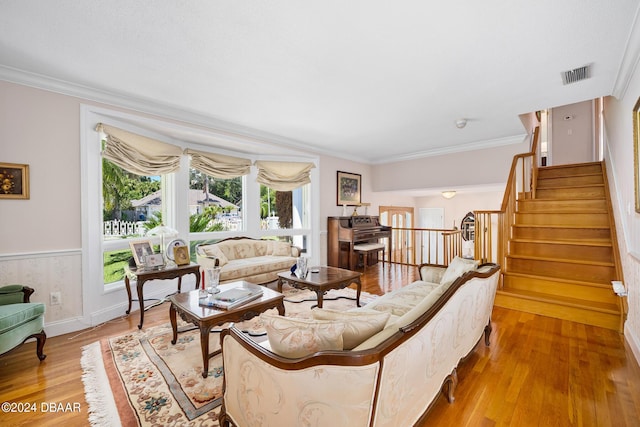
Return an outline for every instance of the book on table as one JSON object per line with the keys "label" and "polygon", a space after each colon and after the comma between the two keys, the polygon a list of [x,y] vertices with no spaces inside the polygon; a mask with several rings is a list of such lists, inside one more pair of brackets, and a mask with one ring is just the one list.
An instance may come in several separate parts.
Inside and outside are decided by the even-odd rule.
{"label": "book on table", "polygon": [[261,297],[263,293],[262,289],[258,286],[253,287],[242,287],[229,289],[216,294],[211,295],[204,299],[200,300],[200,305],[225,309],[231,309]]}

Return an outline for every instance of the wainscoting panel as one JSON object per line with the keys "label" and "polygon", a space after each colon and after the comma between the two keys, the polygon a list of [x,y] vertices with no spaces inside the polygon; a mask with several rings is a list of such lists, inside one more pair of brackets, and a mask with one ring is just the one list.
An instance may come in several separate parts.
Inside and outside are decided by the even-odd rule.
{"label": "wainscoting panel", "polygon": [[[42,302],[46,304],[45,325],[62,323],[82,317],[82,290],[81,251],[77,250],[67,251],[43,252],[26,254],[0,255],[0,286],[11,284],[19,284],[28,286],[36,290],[30,299],[34,302]],[[60,304],[50,305],[50,296],[52,292],[60,292]]]}

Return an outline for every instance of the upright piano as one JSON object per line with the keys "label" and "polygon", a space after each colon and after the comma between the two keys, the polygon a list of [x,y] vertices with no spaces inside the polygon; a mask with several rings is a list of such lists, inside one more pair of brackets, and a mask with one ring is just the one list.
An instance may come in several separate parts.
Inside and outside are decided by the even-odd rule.
{"label": "upright piano", "polygon": [[354,270],[357,262],[357,255],[353,250],[353,246],[357,244],[379,242],[379,239],[391,237],[391,227],[387,226],[381,226],[379,222],[379,216],[350,216],[328,217],[328,236],[327,240],[328,252],[328,265],[330,266]]}

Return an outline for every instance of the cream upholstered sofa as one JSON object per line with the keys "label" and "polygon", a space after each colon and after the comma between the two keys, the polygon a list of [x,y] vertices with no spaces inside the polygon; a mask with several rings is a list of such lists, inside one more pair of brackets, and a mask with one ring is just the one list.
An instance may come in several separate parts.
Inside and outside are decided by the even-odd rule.
{"label": "cream upholstered sofa", "polygon": [[236,237],[222,240],[214,244],[197,246],[197,263],[204,268],[215,266],[221,267],[220,274],[220,283],[242,280],[257,284],[267,283],[277,279],[277,273],[291,268],[296,262],[297,258],[300,254],[300,249],[287,242],[271,240],[252,239],[247,237]]}
{"label": "cream upholstered sofa", "polygon": [[[448,268],[440,266],[421,266],[421,280],[383,296],[364,307],[340,314],[320,309],[321,316],[314,314],[314,320],[289,319],[264,313],[269,342],[261,345],[232,327],[222,333],[225,384],[221,418],[221,426],[308,425],[338,427],[369,426],[410,426],[423,421],[431,404],[442,390],[451,403],[457,380],[456,368],[460,361],[472,351],[484,334],[487,346],[491,329],[490,320],[499,274],[499,266],[495,264],[476,264],[455,258]],[[381,325],[375,314],[386,318]]]}

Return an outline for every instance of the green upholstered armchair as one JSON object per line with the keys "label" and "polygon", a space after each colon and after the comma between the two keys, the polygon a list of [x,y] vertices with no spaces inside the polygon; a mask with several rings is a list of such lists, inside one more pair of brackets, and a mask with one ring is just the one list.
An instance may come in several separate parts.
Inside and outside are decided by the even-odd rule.
{"label": "green upholstered armchair", "polygon": [[43,352],[44,345],[46,340],[46,335],[44,331],[44,319],[45,305],[41,303],[30,303],[29,299],[34,290],[28,287],[20,285],[9,285],[0,288],[0,355],[5,353],[20,345],[30,338],[36,338],[37,342],[37,355],[40,360],[44,360],[46,356]]}

